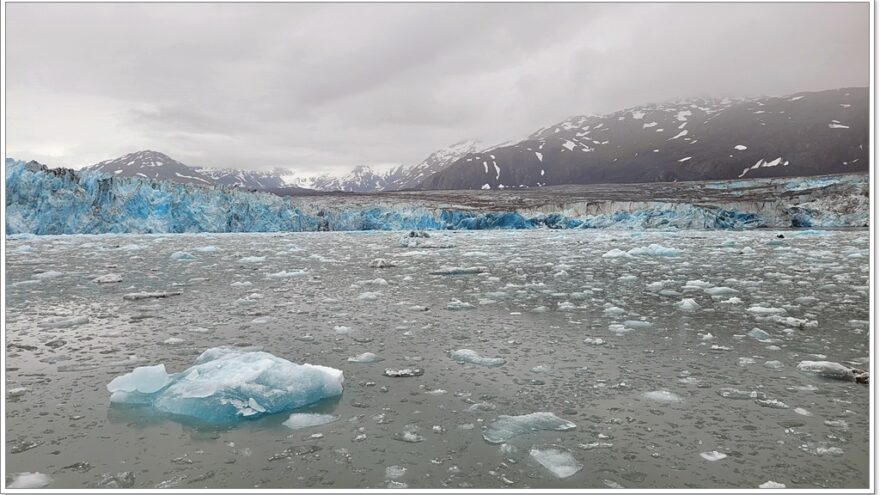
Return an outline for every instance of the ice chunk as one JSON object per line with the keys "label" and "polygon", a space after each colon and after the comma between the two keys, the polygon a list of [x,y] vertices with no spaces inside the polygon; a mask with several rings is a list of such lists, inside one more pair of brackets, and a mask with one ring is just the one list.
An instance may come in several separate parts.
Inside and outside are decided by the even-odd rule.
{"label": "ice chunk", "polygon": [[243,257],[238,260],[239,262],[244,263],[259,263],[265,261],[266,258],[264,257],[248,256],[250,257]]}
{"label": "ice chunk", "polygon": [[89,317],[85,316],[76,316],[72,317],[57,317],[49,318],[40,322],[37,326],[44,328],[65,328],[89,323]]}
{"label": "ice chunk", "polygon": [[658,244],[651,244],[646,247],[639,247],[631,249],[626,253],[631,256],[678,256],[682,253],[680,250],[663,246]]}
{"label": "ice chunk", "polygon": [[766,340],[770,338],[770,334],[756,327],[747,333],[748,336],[757,340]]}
{"label": "ice chunk", "polygon": [[53,482],[53,479],[49,476],[45,474],[37,472],[21,472],[13,475],[13,480],[5,487],[11,489],[36,489],[45,487]]}
{"label": "ice chunk", "polygon": [[182,295],[180,291],[163,291],[161,292],[144,292],[130,293],[123,295],[123,300],[137,300],[153,298],[165,298],[178,295]]}
{"label": "ice chunk", "polygon": [[827,361],[801,361],[797,366],[800,371],[811,372],[827,378],[848,381],[855,381],[867,383],[868,379],[868,372],[847,367],[839,363]]}
{"label": "ice chunk", "polygon": [[528,414],[515,416],[502,415],[484,428],[482,435],[487,442],[494,444],[504,443],[514,437],[540,430],[565,431],[577,427],[574,423],[560,418],[549,412],[536,412]]}
{"label": "ice chunk", "polygon": [[107,274],[93,278],[92,282],[101,284],[102,283],[115,283],[122,282],[123,279],[121,275],[110,273],[112,274]]}
{"label": "ice chunk", "polygon": [[178,251],[171,254],[170,259],[178,261],[185,261],[195,259],[191,253],[184,251]]}
{"label": "ice chunk", "polygon": [[736,290],[728,287],[714,287],[710,288],[703,289],[705,290],[703,291],[711,296],[717,296],[735,294],[740,292]]}
{"label": "ice chunk", "polygon": [[336,421],[339,417],[327,414],[305,413],[292,413],[287,420],[282,423],[285,426],[291,429],[297,430],[330,423]]}
{"label": "ice chunk", "polygon": [[499,357],[495,358],[486,357],[482,356],[475,351],[470,349],[459,349],[461,350],[451,351],[448,354],[450,358],[460,363],[467,363],[487,367],[497,367],[502,366],[506,362],[504,359]]}
{"label": "ice chunk", "polygon": [[385,376],[392,377],[413,377],[420,376],[424,374],[424,370],[420,368],[406,368],[398,369],[386,368],[383,373]]}
{"label": "ice chunk", "polygon": [[699,455],[708,461],[713,462],[726,458],[727,456],[726,454],[716,451],[711,451],[707,452],[704,452]]}
{"label": "ice chunk", "polygon": [[56,278],[60,277],[64,275],[62,272],[51,270],[32,275],[34,279],[42,280]]}
{"label": "ice chunk", "polygon": [[454,298],[447,304],[446,309],[451,310],[462,310],[475,308],[472,304],[465,302],[459,300]]}
{"label": "ice chunk", "polygon": [[369,267],[374,268],[386,268],[395,267],[396,265],[382,258],[378,258],[369,262]]}
{"label": "ice chunk", "polygon": [[702,307],[692,298],[685,298],[679,302],[675,304],[677,308],[683,311],[696,311]]}
{"label": "ice chunk", "polygon": [[471,267],[444,267],[440,269],[430,272],[431,275],[458,275],[477,274],[482,273],[486,271],[485,267],[477,266]]}
{"label": "ice chunk", "polygon": [[766,482],[759,485],[759,488],[764,489],[782,489],[786,488],[786,485],[782,483],[775,482],[775,481],[770,480]]}
{"label": "ice chunk", "polygon": [[753,314],[760,315],[781,314],[785,314],[787,310],[780,308],[771,308],[759,306],[753,306],[745,310]]}
{"label": "ice chunk", "polygon": [[304,269],[296,269],[298,270],[286,271],[284,270],[266,275],[267,278],[292,278],[306,276],[308,273],[308,271]]}
{"label": "ice chunk", "polygon": [[615,248],[607,252],[602,255],[603,258],[612,258],[625,257],[630,256],[628,253],[619,249]]}
{"label": "ice chunk", "polygon": [[547,448],[539,448],[533,447],[529,452],[532,459],[533,459],[545,468],[555,477],[560,479],[569,477],[575,474],[583,468],[583,465],[577,462],[574,456],[566,449],[556,446]]}
{"label": "ice chunk", "polygon": [[679,396],[671,392],[664,390],[653,391],[644,393],[643,396],[645,398],[654,401],[668,403],[679,403],[685,401]]}
{"label": "ice chunk", "polygon": [[343,375],[341,371],[332,368],[307,364],[299,365],[265,352],[222,347],[205,350],[196,360],[193,366],[183,372],[167,375],[163,365],[139,368],[110,382],[107,387],[111,394],[111,402],[118,404],[146,404],[161,412],[210,423],[231,423],[246,417],[255,417],[301,407],[342,393]]}
{"label": "ice chunk", "polygon": [[404,467],[397,465],[394,465],[386,467],[385,474],[386,478],[391,479],[397,479],[401,477],[406,473],[407,469]]}
{"label": "ice chunk", "polygon": [[364,363],[368,363],[377,362],[382,360],[382,358],[373,353],[369,352],[365,352],[361,354],[353,357],[349,357],[347,360],[350,362]]}

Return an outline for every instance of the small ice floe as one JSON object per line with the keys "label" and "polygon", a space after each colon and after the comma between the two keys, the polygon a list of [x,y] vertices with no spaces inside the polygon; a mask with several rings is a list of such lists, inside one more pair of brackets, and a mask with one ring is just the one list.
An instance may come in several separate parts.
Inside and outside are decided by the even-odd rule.
{"label": "small ice floe", "polygon": [[671,392],[664,390],[645,392],[642,396],[646,399],[658,402],[669,403],[679,403],[685,400],[678,395]]}
{"label": "small ice floe", "polygon": [[265,261],[266,257],[264,256],[260,257],[254,256],[249,256],[247,257],[243,257],[238,260],[241,263],[260,263],[264,261]]}
{"label": "small ice floe", "polygon": [[784,364],[777,360],[769,360],[771,361],[766,361],[764,364],[765,367],[774,370],[781,370],[784,368]]}
{"label": "small ice floe", "polygon": [[272,319],[271,317],[267,316],[261,316],[256,318],[255,318],[250,322],[253,324],[265,324],[271,321]]}
{"label": "small ice floe", "polygon": [[287,427],[294,430],[302,429],[327,424],[335,421],[339,418],[334,415],[327,414],[307,413],[293,413],[282,424]]}
{"label": "small ice floe", "polygon": [[573,429],[577,426],[573,422],[562,419],[549,412],[536,412],[529,414],[515,416],[501,415],[496,420],[484,427],[482,435],[487,442],[494,444],[504,443],[514,437],[540,430],[563,431]]}
{"label": "small ice floe", "polygon": [[760,406],[769,408],[778,409],[789,409],[789,406],[783,402],[776,399],[769,398],[767,399],[755,399],[755,403]]}
{"label": "small ice floe", "polygon": [[740,298],[736,297],[732,297],[726,300],[720,301],[721,304],[728,304],[733,305],[738,304],[742,304],[743,301]]}
{"label": "small ice floe", "polygon": [[409,443],[418,443],[424,441],[425,439],[423,436],[417,433],[418,429],[417,425],[407,425],[404,430],[397,434],[392,437],[396,440]]}
{"label": "small ice floe", "polygon": [[64,275],[62,272],[51,270],[38,273],[32,276],[33,279],[42,280],[51,279],[60,277]]}
{"label": "small ice floe", "polygon": [[244,287],[253,285],[252,282],[248,281],[243,281],[245,282],[234,282],[229,285],[232,287]]}
{"label": "small ice floe", "polygon": [[461,350],[449,351],[448,356],[456,362],[472,364],[487,367],[498,367],[504,365],[506,361],[502,358],[498,357],[494,358],[486,357],[482,356],[475,351],[470,349],[459,349]]}
{"label": "small ice floe", "polygon": [[96,278],[92,279],[92,282],[100,284],[109,283],[118,283],[123,281],[123,277],[118,274],[112,274],[112,273],[96,277]]}
{"label": "small ice floe", "polygon": [[475,305],[469,304],[471,303],[464,302],[454,298],[447,304],[446,309],[451,310],[460,310],[473,309]]}
{"label": "small ice floe", "polygon": [[583,468],[582,464],[578,463],[570,451],[561,447],[555,446],[544,448],[535,447],[531,448],[529,453],[531,458],[546,469],[556,478],[562,479],[567,478],[575,474]]}
{"label": "small ice floe", "polygon": [[344,326],[334,326],[333,328],[336,335],[347,335],[351,334],[352,331],[350,327]]}
{"label": "small ice floe", "polygon": [[358,295],[357,299],[360,300],[370,301],[377,300],[382,294],[381,292],[373,291],[368,291],[362,293]]}
{"label": "small ice floe", "polygon": [[219,251],[219,248],[213,245],[209,245],[207,246],[197,247],[192,250],[194,251],[204,253],[216,252]]}
{"label": "small ice floe", "polygon": [[365,352],[354,357],[350,357],[346,360],[350,362],[363,363],[370,363],[382,361],[384,359],[373,353],[369,352]]}
{"label": "small ice floe", "polygon": [[385,474],[386,478],[391,479],[396,479],[400,478],[404,476],[407,470],[406,468],[398,465],[392,465],[385,468]]}
{"label": "small ice floe", "polygon": [[406,368],[398,369],[388,368],[384,370],[383,375],[390,377],[415,377],[424,375],[424,370],[421,368]]}
{"label": "small ice floe", "polygon": [[703,452],[699,455],[704,459],[711,462],[715,462],[723,459],[727,457],[727,455],[721,452],[715,451],[711,451],[707,452]]}
{"label": "small ice floe", "polygon": [[211,330],[203,327],[188,327],[186,330],[190,332],[199,333],[207,333],[211,332]]}
{"label": "small ice floe", "polygon": [[692,298],[686,298],[675,304],[675,305],[679,310],[684,311],[690,312],[695,311],[700,309],[702,307]]}
{"label": "small ice floe", "polygon": [[287,271],[283,270],[278,272],[272,273],[266,275],[267,278],[291,278],[302,277],[308,275],[308,271],[304,269],[296,269],[298,270]]}
{"label": "small ice floe", "polygon": [[749,312],[758,315],[768,315],[775,314],[780,315],[786,313],[786,310],[782,308],[778,308],[758,306],[753,306],[746,309]]}
{"label": "small ice floe", "polygon": [[736,400],[758,399],[759,398],[763,399],[766,396],[762,393],[754,391],[744,391],[733,388],[726,387],[720,389],[717,391],[718,395],[724,398]]}
{"label": "small ice floe", "polygon": [[635,329],[638,328],[649,328],[653,326],[653,323],[647,321],[641,320],[626,320],[622,322],[624,326]]}
{"label": "small ice floe", "polygon": [[12,481],[5,487],[11,489],[36,489],[45,487],[53,482],[53,478],[45,474],[37,472],[23,472],[12,475]]}
{"label": "small ice floe", "polygon": [[689,280],[681,289],[688,290],[703,290],[708,289],[714,287],[712,283],[699,280]]}
{"label": "small ice floe", "polygon": [[603,258],[610,258],[629,257],[630,255],[625,251],[616,248],[607,252],[602,255]]}
{"label": "small ice floe", "polygon": [[383,258],[378,258],[369,262],[368,266],[372,268],[389,268],[397,266],[389,261]]}
{"label": "small ice floe", "polygon": [[624,325],[620,324],[609,324],[608,328],[610,332],[614,333],[616,335],[620,336],[633,330],[628,328]]}
{"label": "small ice floe", "polygon": [[486,268],[481,266],[474,266],[472,267],[444,267],[440,269],[429,272],[429,274],[434,275],[463,275],[478,274],[486,272]]}
{"label": "small ice floe", "polygon": [[606,343],[605,340],[601,338],[588,337],[584,339],[584,343],[590,344],[593,345],[603,345]]}
{"label": "small ice floe", "polygon": [[639,247],[631,249],[627,252],[628,255],[633,256],[663,256],[667,257],[680,255],[681,251],[677,249],[663,246],[658,244],[651,244],[646,247]]}
{"label": "small ice floe", "polygon": [[176,337],[171,337],[169,338],[164,340],[162,343],[166,345],[178,345],[184,343],[185,341],[184,339]]}
{"label": "small ice floe", "polygon": [[170,254],[170,259],[177,261],[186,261],[193,260],[194,256],[190,253],[186,251],[178,251]]}
{"label": "small ice floe", "polygon": [[770,334],[759,328],[755,327],[747,333],[748,336],[754,339],[761,341],[766,340],[770,338]]}
{"label": "small ice floe", "polygon": [[794,412],[800,415],[807,416],[807,417],[812,416],[813,416],[813,413],[803,408],[798,407],[793,409]]}
{"label": "small ice floe", "polygon": [[179,373],[167,374],[164,364],[136,368],[132,372],[115,378],[107,386],[112,404],[147,405],[160,412],[213,424],[225,424],[301,407],[342,393],[343,377],[342,371],[327,367],[308,364],[299,365],[265,352],[225,347],[207,349],[195,361],[193,366]]}
{"label": "small ice floe", "polygon": [[28,391],[27,387],[14,387],[16,388],[7,389],[7,398],[18,398],[23,396]]}
{"label": "small ice floe", "polygon": [[797,366],[799,370],[806,372],[814,373],[822,377],[846,381],[853,381],[867,384],[869,381],[869,372],[867,371],[848,367],[839,363],[827,361],[801,361]]}
{"label": "small ice floe", "polygon": [[786,488],[786,485],[782,483],[775,482],[775,481],[770,480],[766,482],[759,485],[758,488],[765,489],[782,489]]}
{"label": "small ice floe", "polygon": [[159,291],[155,292],[142,292],[130,293],[123,295],[123,300],[138,300],[154,298],[167,298],[173,296],[181,295],[183,293],[179,291]]}
{"label": "small ice floe", "polygon": [[85,316],[73,316],[69,317],[54,317],[46,319],[37,324],[42,328],[66,328],[89,323],[89,317]]}
{"label": "small ice floe", "polygon": [[718,296],[734,294],[738,293],[740,291],[727,287],[714,287],[710,288],[703,289],[705,293],[711,296]]}

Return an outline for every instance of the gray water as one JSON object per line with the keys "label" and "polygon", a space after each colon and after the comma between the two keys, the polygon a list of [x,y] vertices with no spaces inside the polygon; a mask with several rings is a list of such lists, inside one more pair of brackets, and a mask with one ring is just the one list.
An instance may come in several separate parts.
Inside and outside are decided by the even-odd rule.
{"label": "gray water", "polygon": [[[867,231],[803,232],[708,232],[539,231],[435,232],[428,241],[448,248],[402,248],[400,232],[340,233],[62,236],[7,240],[6,325],[7,473],[38,472],[52,476],[51,488],[113,487],[112,476],[128,472],[122,486],[196,488],[390,487],[431,488],[674,488],[754,488],[770,480],[797,488],[863,488],[869,485],[869,387],[821,378],[796,369],[801,360],[830,360],[866,370],[869,366],[869,236]],[[224,428],[208,427],[154,414],[148,409],[110,406],[105,384],[137,366],[165,363],[169,372],[184,370],[205,348],[254,345],[285,359],[334,367],[345,371],[345,393],[307,409],[340,416],[332,423],[296,431],[283,425],[287,412]],[[482,439],[483,428],[499,416],[547,411],[578,425],[569,431],[536,431],[498,446]],[[566,449],[583,469],[560,480],[528,454],[532,446]],[[446,353],[465,348],[507,362],[495,368],[456,363]],[[625,251],[652,244],[679,250],[676,256],[602,256],[615,248]],[[181,291],[170,298],[125,301],[122,294],[143,291]],[[386,368],[422,367],[422,377],[383,377]],[[772,308],[803,323],[776,322],[748,308]],[[485,268],[481,274],[430,275],[445,266]],[[384,360],[357,364],[346,359],[370,351]],[[91,279],[110,273],[122,275],[122,283],[95,284]],[[718,392],[730,387],[747,393],[744,399],[725,398]],[[772,336],[763,342],[745,335],[757,326]],[[67,317],[82,317],[66,328],[44,326]],[[705,289],[724,286],[737,292],[713,296]],[[368,267],[378,257],[397,266],[379,269]],[[699,309],[681,310],[676,304],[691,297]],[[454,298],[474,307],[455,310],[446,307]],[[727,456],[713,462],[700,455],[715,451]],[[406,430],[421,442],[399,441]],[[191,253],[191,259],[172,259],[180,251]],[[676,402],[652,400],[654,396],[678,398]],[[267,277],[283,271],[300,276]]]}

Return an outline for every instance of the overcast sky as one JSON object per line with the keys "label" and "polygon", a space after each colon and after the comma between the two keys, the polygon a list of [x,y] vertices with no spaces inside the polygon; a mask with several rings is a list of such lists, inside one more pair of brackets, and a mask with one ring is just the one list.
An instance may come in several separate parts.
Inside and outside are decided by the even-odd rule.
{"label": "overcast sky", "polygon": [[432,151],[464,139],[479,139],[487,145],[520,137],[572,115],[610,112],[639,104],[693,96],[760,96],[869,84],[869,4],[157,4],[8,4],[6,8],[6,118],[7,156],[76,168],[137,150],[157,149],[189,165],[265,169],[280,166],[306,174],[343,170],[361,164],[416,164]]}

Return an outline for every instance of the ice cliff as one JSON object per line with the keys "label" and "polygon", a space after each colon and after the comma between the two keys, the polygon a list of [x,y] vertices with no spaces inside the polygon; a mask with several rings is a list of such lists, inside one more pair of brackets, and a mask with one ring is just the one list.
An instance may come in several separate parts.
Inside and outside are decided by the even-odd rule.
{"label": "ice cliff", "polygon": [[861,174],[787,179],[769,179],[636,185],[596,186],[563,186],[510,191],[423,191],[358,195],[336,194],[314,197],[284,197],[232,188],[203,186],[133,178],[110,177],[64,169],[48,169],[41,165],[7,159],[5,173],[6,207],[6,234],[59,234],[300,231],[337,230],[581,228],[663,229],[730,229],[768,227],[861,227],[869,225],[869,175]]}

